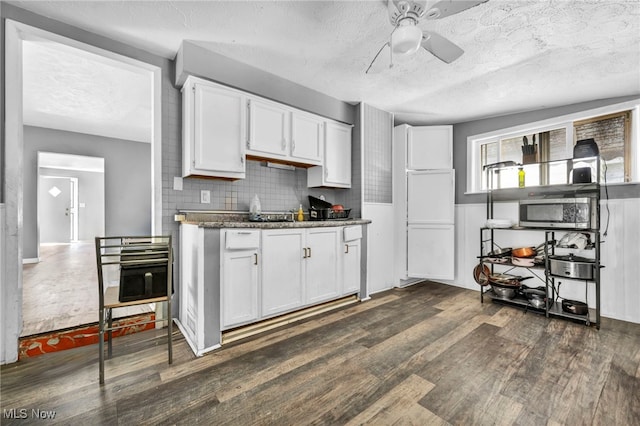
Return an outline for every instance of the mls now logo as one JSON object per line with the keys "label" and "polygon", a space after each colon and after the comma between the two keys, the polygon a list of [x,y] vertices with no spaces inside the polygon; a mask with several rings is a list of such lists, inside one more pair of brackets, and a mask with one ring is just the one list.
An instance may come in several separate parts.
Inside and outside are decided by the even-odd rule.
{"label": "mls now logo", "polygon": [[54,419],[56,415],[56,411],[52,410],[47,410],[33,409],[29,410],[24,408],[14,408],[12,409],[3,409],[3,418],[8,419],[25,419],[29,418],[36,419]]}

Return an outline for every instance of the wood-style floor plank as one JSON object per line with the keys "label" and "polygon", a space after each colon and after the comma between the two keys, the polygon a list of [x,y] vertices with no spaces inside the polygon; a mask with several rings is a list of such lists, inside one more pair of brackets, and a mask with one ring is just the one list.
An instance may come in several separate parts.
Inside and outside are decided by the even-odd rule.
{"label": "wood-style floor plank", "polygon": [[352,305],[232,343],[202,357],[195,357],[179,331],[174,332],[174,363],[168,366],[165,330],[154,330],[114,339],[114,357],[105,363],[106,384],[98,385],[98,355],[96,346],[49,354],[2,367],[0,389],[3,413],[2,424],[31,424],[39,420],[10,418],[11,409],[55,410],[56,416],[50,424],[247,425],[437,424],[554,425],[595,424],[640,425],[640,325],[604,319],[600,330],[487,302],[481,305],[477,292],[430,282],[423,283],[374,295],[371,301]]}

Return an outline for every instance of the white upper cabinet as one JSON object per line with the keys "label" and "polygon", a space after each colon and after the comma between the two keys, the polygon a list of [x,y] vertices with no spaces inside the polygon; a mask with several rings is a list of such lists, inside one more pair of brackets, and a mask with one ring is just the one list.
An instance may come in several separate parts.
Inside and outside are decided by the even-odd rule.
{"label": "white upper cabinet", "polygon": [[246,138],[246,121],[245,96],[240,92],[194,77],[189,77],[182,90],[183,94],[183,177],[192,176],[204,176],[237,179],[245,178],[245,155],[244,142]]}
{"label": "white upper cabinet", "polygon": [[351,188],[351,140],[352,126],[337,122],[331,121],[326,121],[325,126],[324,155],[323,167],[310,167],[307,174],[309,187],[326,187]]}
{"label": "white upper cabinet", "polygon": [[321,117],[299,111],[293,111],[291,114],[291,157],[296,160],[299,160],[308,164],[313,164],[322,165],[322,150],[323,124],[324,120]]}
{"label": "white upper cabinet", "polygon": [[453,130],[452,126],[430,126],[426,127],[409,127],[407,138],[407,169],[414,170],[449,169],[453,169],[452,150]]}
{"label": "white upper cabinet", "polygon": [[290,109],[282,105],[264,100],[250,98],[248,102],[249,108],[249,137],[247,145],[247,155],[266,156],[270,158],[284,158],[288,157],[289,151],[289,142],[290,138],[289,125]]}

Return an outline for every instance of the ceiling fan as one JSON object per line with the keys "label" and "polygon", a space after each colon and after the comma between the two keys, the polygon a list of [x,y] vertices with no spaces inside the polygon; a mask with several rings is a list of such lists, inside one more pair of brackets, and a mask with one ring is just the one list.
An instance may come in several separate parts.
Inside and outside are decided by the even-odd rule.
{"label": "ceiling fan", "polygon": [[409,57],[415,53],[422,47],[444,62],[451,63],[460,57],[464,52],[460,47],[442,36],[434,32],[420,29],[417,24],[423,20],[441,19],[456,14],[480,4],[489,0],[464,1],[460,0],[440,0],[427,9],[427,0],[387,0],[387,7],[390,21],[394,28],[389,41],[382,46],[365,72],[369,74],[373,66],[386,48],[390,54],[390,61],[389,68],[393,67],[393,58]]}

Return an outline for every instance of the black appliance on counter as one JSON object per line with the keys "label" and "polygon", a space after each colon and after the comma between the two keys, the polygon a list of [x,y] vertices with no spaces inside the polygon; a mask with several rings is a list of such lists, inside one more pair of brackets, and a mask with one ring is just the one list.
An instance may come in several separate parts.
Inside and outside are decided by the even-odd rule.
{"label": "black appliance on counter", "polygon": [[311,221],[332,220],[344,220],[349,219],[351,209],[344,209],[339,210],[334,208],[332,204],[324,200],[308,195],[310,206],[309,213],[309,217]]}
{"label": "black appliance on counter", "polygon": [[[573,154],[574,159],[593,157],[599,155],[599,150],[598,146],[593,138],[589,138],[587,139],[579,140],[574,147]],[[590,167],[579,167],[574,169],[573,170],[572,183],[592,183],[592,172]]]}

